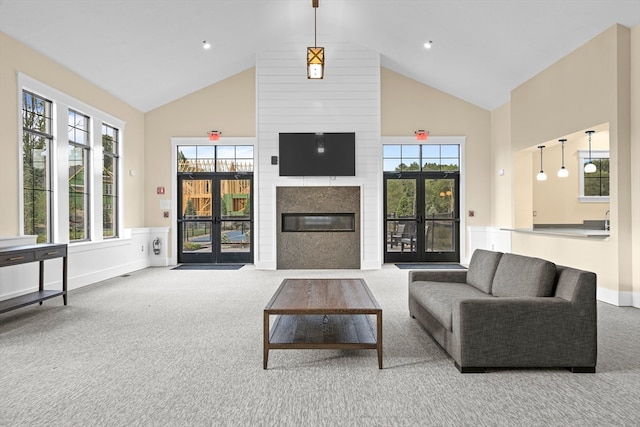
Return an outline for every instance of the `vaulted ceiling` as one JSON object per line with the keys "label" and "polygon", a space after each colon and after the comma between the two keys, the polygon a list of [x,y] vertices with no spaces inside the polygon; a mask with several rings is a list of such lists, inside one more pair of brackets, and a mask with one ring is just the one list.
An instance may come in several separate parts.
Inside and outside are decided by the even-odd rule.
{"label": "vaulted ceiling", "polygon": [[[280,44],[302,40],[313,46],[314,11],[311,0],[0,0],[0,30],[66,67],[140,110],[145,112],[254,66],[256,53]],[[319,0],[317,15],[318,46],[325,39],[358,44],[380,53],[381,65],[486,109],[492,110],[508,101],[510,91],[616,23],[632,28],[640,23],[640,0]],[[201,48],[204,39],[213,45],[208,51]],[[427,41],[433,42],[429,51],[422,46]]]}

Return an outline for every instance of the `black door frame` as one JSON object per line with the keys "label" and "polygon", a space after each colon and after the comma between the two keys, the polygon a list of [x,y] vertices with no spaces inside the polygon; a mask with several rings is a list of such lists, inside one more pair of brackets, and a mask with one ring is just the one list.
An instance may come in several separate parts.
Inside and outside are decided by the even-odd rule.
{"label": "black door frame", "polygon": [[[177,218],[177,263],[208,263],[212,264],[223,263],[253,263],[254,250],[253,239],[253,173],[206,172],[208,173],[186,173],[178,174],[177,185],[177,203],[179,208]],[[184,218],[184,212],[181,212],[183,204],[183,196],[182,189],[184,180],[211,180],[212,217],[206,218]],[[223,216],[221,210],[221,194],[220,183],[225,180],[250,180],[249,202],[250,208],[248,219],[238,219],[228,216]],[[228,221],[247,223],[249,232],[249,250],[245,252],[222,252],[221,230],[222,224]],[[199,223],[209,227],[211,239],[211,250],[207,252],[195,252],[183,253],[182,246],[184,229],[183,225],[187,223]]]}
{"label": "black door frame", "polygon": [[[460,173],[449,171],[445,172],[435,171],[421,172],[408,171],[403,173],[393,172],[386,172],[383,176],[383,235],[384,263],[399,262],[460,262]],[[454,218],[444,220],[428,216],[425,211],[425,181],[431,179],[454,179],[454,191],[455,196],[453,210]],[[387,218],[387,180],[407,179],[415,181],[415,212],[413,216],[398,218]],[[426,251],[428,242],[425,241],[425,226],[430,225],[432,237],[434,234],[434,226],[439,220],[453,223],[453,251]],[[389,224],[402,223],[413,230],[409,233],[393,234],[398,230],[389,230]],[[400,251],[390,251],[389,248],[399,247]]]}

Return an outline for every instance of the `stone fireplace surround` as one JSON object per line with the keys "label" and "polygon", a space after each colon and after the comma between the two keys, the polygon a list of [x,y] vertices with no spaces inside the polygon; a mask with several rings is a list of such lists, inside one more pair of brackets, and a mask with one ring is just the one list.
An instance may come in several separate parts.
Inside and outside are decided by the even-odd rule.
{"label": "stone fireplace surround", "polygon": [[[276,187],[277,247],[277,269],[360,269],[361,252],[360,247],[361,238],[360,217],[360,186],[313,186],[285,187]],[[334,231],[295,231],[283,232],[283,214],[290,214],[307,215],[311,217],[354,214],[354,228],[347,230],[341,229]]]}

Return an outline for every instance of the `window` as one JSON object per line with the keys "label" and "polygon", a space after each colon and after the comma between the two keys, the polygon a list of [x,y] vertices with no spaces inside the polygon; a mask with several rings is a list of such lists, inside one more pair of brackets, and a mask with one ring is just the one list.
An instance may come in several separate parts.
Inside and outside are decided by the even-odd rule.
{"label": "window", "polygon": [[584,172],[584,165],[589,162],[589,151],[580,150],[579,153],[581,169],[580,178],[580,193],[579,200],[586,203],[593,202],[608,202],[610,194],[609,181],[610,176],[609,171],[610,162],[609,161],[609,151],[603,150],[592,150],[591,155],[591,161],[596,167],[596,171],[592,173],[588,173]]}
{"label": "window", "polygon": [[121,186],[121,156],[124,122],[19,72],[17,81],[21,90],[19,101],[23,125],[20,141],[22,155],[19,159],[23,192],[20,206],[24,235],[37,235],[37,242],[68,242],[73,243],[102,240],[121,236],[122,221]]}
{"label": "window", "polygon": [[69,202],[69,241],[87,240],[90,236],[88,222],[90,211],[89,179],[90,175],[90,146],[89,117],[71,109],[68,112],[68,180]]}
{"label": "window", "polygon": [[215,172],[253,172],[253,146],[237,145],[219,146],[203,145],[182,145],[177,147],[178,152],[177,161],[178,162],[177,169],[178,173]]}
{"label": "window", "polygon": [[118,166],[118,157],[119,131],[114,127],[104,124],[102,126],[102,142],[103,154],[102,177],[103,201],[103,237],[117,237],[117,216],[118,196],[117,192]]}
{"label": "window", "polygon": [[398,144],[383,145],[383,154],[384,172],[422,171],[426,172],[433,171],[459,171],[460,167],[460,146],[456,144],[430,144],[418,145],[408,144],[406,145]]}
{"label": "window", "polygon": [[44,98],[24,90],[22,96],[22,120],[23,124],[22,145],[23,204],[23,211],[24,231],[25,235],[36,235],[38,243],[53,241],[51,228],[52,220],[51,206],[52,202],[51,175],[52,121],[52,102]]}

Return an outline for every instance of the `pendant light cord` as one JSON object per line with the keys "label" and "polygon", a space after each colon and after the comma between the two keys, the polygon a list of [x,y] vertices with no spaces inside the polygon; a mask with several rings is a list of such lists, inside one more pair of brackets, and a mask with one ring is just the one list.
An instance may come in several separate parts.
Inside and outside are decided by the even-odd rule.
{"label": "pendant light cord", "polygon": [[544,146],[540,146],[539,149],[540,147],[540,172],[543,172],[543,150]]}

